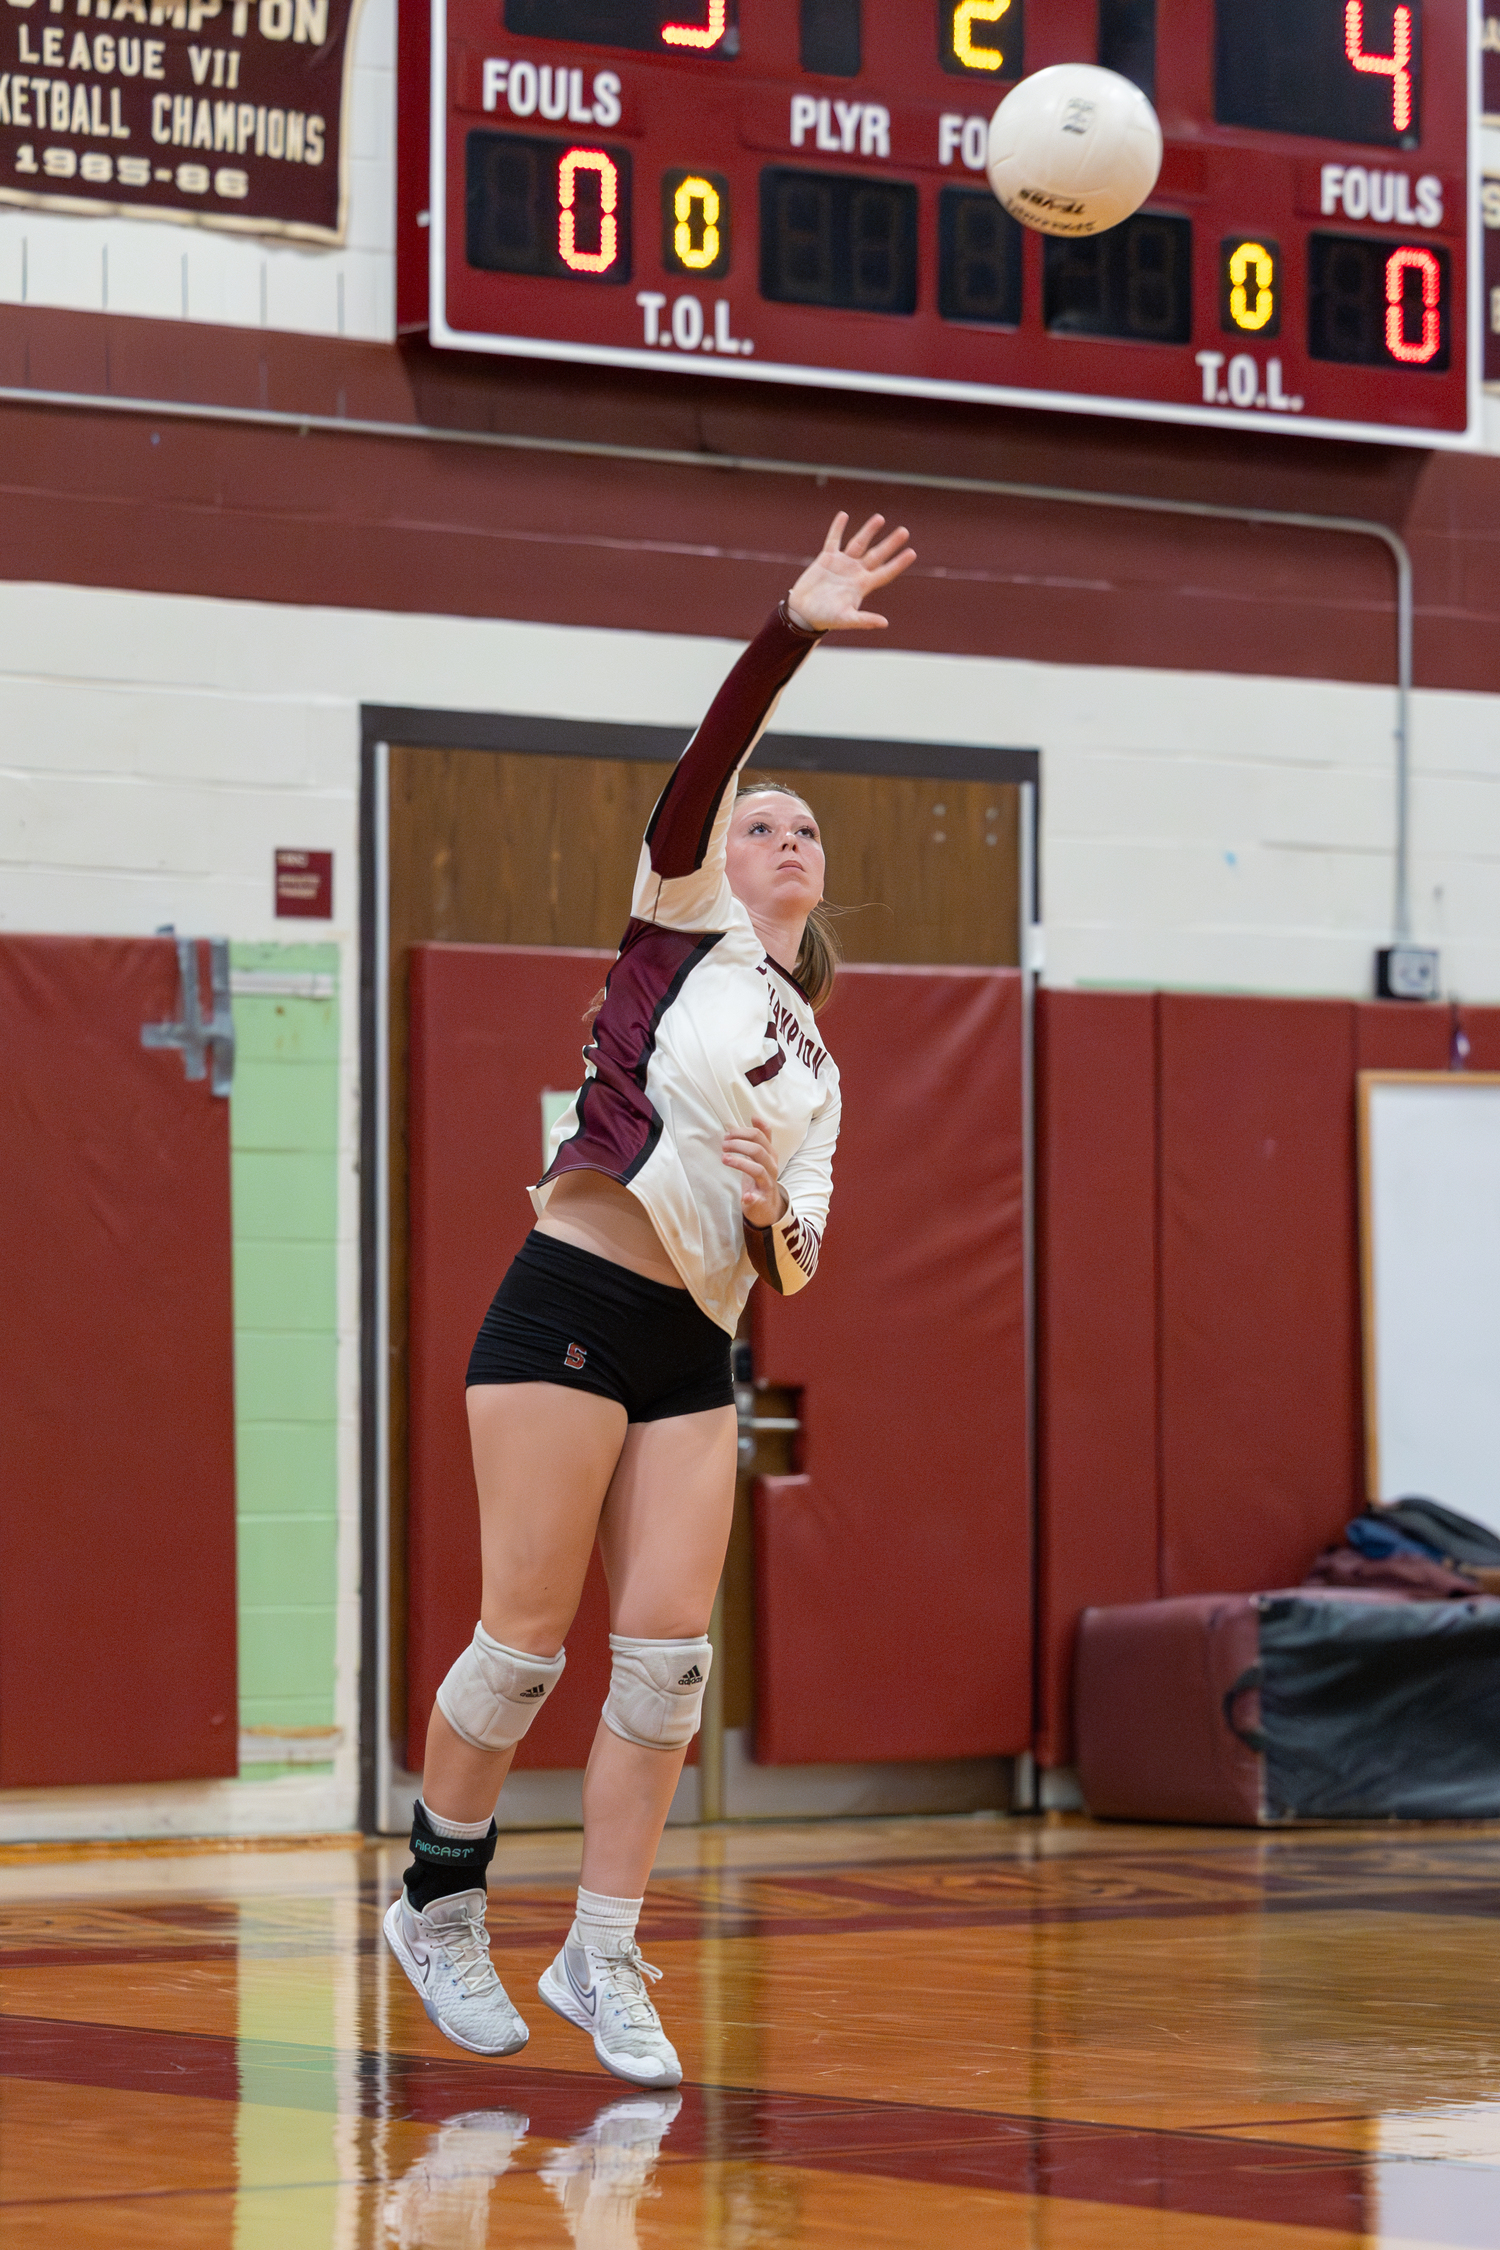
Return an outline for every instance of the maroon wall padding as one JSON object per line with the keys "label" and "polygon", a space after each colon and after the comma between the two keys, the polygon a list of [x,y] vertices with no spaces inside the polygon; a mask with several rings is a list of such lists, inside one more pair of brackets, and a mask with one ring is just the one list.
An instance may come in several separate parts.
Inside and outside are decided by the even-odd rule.
{"label": "maroon wall padding", "polygon": [[756,1288],[756,1373],[802,1389],[805,1478],[764,1480],[757,1491],[756,1758],[766,1763],[937,1759],[1020,1751],[1031,1738],[1031,1550],[1024,1373],[1020,975],[1010,970],[847,968],[821,1024],[842,1073],[844,1110],[829,1231],[813,1285],[788,1301]]}
{"label": "maroon wall padding", "polygon": [[[412,949],[410,1000],[409,1207],[408,1766],[419,1772],[435,1690],[473,1632],[482,1596],[478,1516],[464,1402],[467,1359],[484,1312],[533,1220],[526,1187],[541,1171],[541,1093],[574,1088],[581,1079],[582,1016],[614,956],[590,950],[425,943]],[[575,1768],[585,1765],[608,1684],[607,1599],[596,1552],[568,1644],[568,1668],[517,1752],[517,1766]]]}
{"label": "maroon wall padding", "polygon": [[[1081,1607],[1291,1583],[1364,1501],[1354,1075],[1361,1069],[1445,1070],[1456,1023],[1471,1037],[1470,1067],[1500,1067],[1500,1012],[1394,1003],[1045,991],[1038,996],[1039,1759],[1047,1766],[1072,1759],[1069,1659]],[[1163,1340],[1160,1384],[1152,1355],[1159,1301]],[[1162,1482],[1159,1527],[1153,1459],[1159,1444]],[[1160,1091],[1160,1205],[1155,1149]]]}
{"label": "maroon wall padding", "polygon": [[1379,1001],[1353,1004],[1356,1070],[1446,1070],[1449,1066],[1454,1024],[1449,1008],[1396,1001]]}
{"label": "maroon wall padding", "polygon": [[0,1694],[0,1787],[167,1781],[233,1775],[237,1766],[235,1510],[229,1102],[186,1076],[179,1052],[142,1049],[142,1025],[181,1018],[177,953],[171,940],[0,936]]}
{"label": "maroon wall padding", "polygon": [[1156,1171],[1156,1003],[1153,995],[1057,990],[1039,991],[1036,1016],[1038,1421],[1038,1755],[1044,1766],[1067,1763],[1070,1755],[1073,1642],[1082,1607],[1150,1600],[1158,1590]]}
{"label": "maroon wall padding", "polygon": [[1461,1006],[1456,1010],[1458,1022],[1469,1042],[1469,1050],[1464,1066],[1471,1070],[1492,1072],[1500,1070],[1500,1007]]}
{"label": "maroon wall padding", "polygon": [[1354,1185],[1354,1009],[1348,1002],[1162,994],[1158,1000],[1160,1045],[1162,1594],[1230,1592],[1297,1583],[1318,1549],[1335,1538],[1362,1500],[1357,1219]]}

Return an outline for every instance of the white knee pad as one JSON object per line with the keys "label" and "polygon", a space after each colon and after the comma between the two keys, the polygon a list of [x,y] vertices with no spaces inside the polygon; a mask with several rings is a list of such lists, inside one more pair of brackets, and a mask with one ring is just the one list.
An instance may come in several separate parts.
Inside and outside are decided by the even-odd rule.
{"label": "white knee pad", "polygon": [[712,1662],[712,1646],[705,1636],[687,1640],[640,1639],[611,1634],[612,1669],[610,1690],[602,1711],[605,1723],[621,1738],[644,1747],[674,1749],[686,1747],[699,1727],[705,1686]]}
{"label": "white knee pad", "polygon": [[473,1747],[496,1752],[519,1743],[564,1671],[565,1651],[547,1660],[496,1642],[479,1624],[472,1641],[451,1668],[437,1691],[437,1704],[453,1730]]}

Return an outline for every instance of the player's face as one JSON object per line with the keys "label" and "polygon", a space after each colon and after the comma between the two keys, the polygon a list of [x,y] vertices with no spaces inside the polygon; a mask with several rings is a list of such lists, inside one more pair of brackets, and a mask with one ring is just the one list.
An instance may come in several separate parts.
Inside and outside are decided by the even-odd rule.
{"label": "player's face", "polygon": [[727,847],[727,873],[731,889],[752,914],[797,912],[805,916],[822,899],[825,873],[824,855],[815,818],[800,800],[778,793],[741,796],[732,818]]}

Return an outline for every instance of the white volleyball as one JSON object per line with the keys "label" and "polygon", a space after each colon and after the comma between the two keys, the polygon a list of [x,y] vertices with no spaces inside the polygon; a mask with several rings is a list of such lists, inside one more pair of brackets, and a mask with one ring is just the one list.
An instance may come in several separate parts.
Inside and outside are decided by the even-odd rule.
{"label": "white volleyball", "polygon": [[1088,236],[1118,224],[1143,204],[1159,176],[1163,146],[1160,125],[1151,102],[1133,83],[1112,71],[1094,65],[1066,64],[1045,68],[1021,80],[998,106],[990,123],[987,171],[995,196],[1013,217],[1037,231],[1056,236]]}

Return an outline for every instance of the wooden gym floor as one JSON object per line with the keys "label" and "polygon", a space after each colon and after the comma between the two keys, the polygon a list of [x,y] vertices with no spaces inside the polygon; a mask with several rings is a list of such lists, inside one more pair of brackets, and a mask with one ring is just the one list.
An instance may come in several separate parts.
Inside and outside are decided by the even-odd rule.
{"label": "wooden gym floor", "polygon": [[680,2099],[636,2096],[598,2070],[586,2041],[537,2002],[533,1983],[567,1926],[577,1838],[503,1840],[490,1899],[496,1963],[533,2029],[522,2057],[491,2064],[450,2047],[430,2028],[377,1932],[405,1856],[396,1846],[5,1860],[0,1866],[0,2234],[9,2250],[192,2244],[235,2250],[471,2250],[576,2244],[583,2250],[756,2250],[774,2244],[962,2250],[1353,2250],[1354,2245],[1500,2246],[1500,1831],[1462,1828],[1321,1830],[1286,1836],[984,1819],[670,1833],[642,1935],[688,2075]]}

